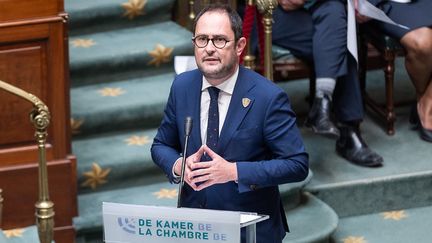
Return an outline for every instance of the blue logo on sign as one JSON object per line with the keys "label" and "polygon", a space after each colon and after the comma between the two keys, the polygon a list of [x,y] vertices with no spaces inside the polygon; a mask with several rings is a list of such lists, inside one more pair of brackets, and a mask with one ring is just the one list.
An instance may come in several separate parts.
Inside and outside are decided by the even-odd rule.
{"label": "blue logo on sign", "polygon": [[125,231],[131,234],[135,234],[136,232],[136,220],[133,218],[123,218],[119,217],[117,220],[119,226]]}

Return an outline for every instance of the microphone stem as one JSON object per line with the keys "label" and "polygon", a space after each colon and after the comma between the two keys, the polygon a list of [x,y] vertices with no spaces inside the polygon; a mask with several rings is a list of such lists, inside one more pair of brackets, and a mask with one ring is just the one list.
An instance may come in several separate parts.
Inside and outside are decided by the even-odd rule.
{"label": "microphone stem", "polygon": [[182,163],[180,180],[178,192],[178,195],[177,208],[180,208],[181,206],[181,202],[182,192],[184,184],[184,179],[186,160],[186,155],[188,143],[189,135],[186,135],[185,138],[185,142],[184,149],[182,157]]}

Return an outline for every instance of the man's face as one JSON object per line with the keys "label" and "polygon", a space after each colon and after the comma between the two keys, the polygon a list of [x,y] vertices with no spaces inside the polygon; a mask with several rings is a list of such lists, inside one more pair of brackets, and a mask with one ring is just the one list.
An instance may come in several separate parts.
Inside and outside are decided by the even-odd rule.
{"label": "man's face", "polygon": [[217,85],[221,83],[234,73],[239,62],[239,57],[246,43],[245,39],[241,38],[236,44],[233,30],[232,30],[228,15],[225,13],[215,11],[213,12],[208,12],[201,16],[196,25],[195,32],[195,37],[201,37],[203,36],[211,39],[214,38],[218,39],[223,38],[228,41],[224,48],[216,48],[212,41],[208,42],[207,46],[200,48],[195,45],[194,50],[196,62],[198,67],[209,82],[213,85]]}

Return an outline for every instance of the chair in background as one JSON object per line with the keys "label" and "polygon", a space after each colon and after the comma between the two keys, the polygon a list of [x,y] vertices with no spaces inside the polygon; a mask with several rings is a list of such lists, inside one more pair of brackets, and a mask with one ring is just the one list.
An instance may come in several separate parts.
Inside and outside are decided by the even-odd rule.
{"label": "chair in background", "polygon": [[[386,121],[386,131],[388,135],[393,135],[395,132],[394,124],[396,117],[394,109],[394,84],[395,62],[396,57],[404,55],[404,51],[401,45],[395,40],[369,28],[360,28],[359,33],[359,78],[365,105],[370,108]],[[262,73],[267,77],[275,82],[309,78],[310,82],[309,89],[309,97],[315,93],[316,85],[315,76],[312,66],[295,57],[287,50],[276,46],[272,46],[271,37],[272,30],[271,26],[272,14],[272,10],[277,6],[277,1],[270,0],[266,1],[263,0],[259,1],[249,1],[251,5],[256,4],[260,14],[264,16],[262,22],[265,37],[260,39],[265,41],[261,46],[265,53],[260,53],[264,58],[263,62],[256,61],[254,65],[245,63],[245,66],[249,66]],[[385,106],[381,105],[366,92],[366,74],[368,70],[375,70],[380,69],[384,70],[385,90]],[[245,57],[245,60],[256,60],[253,58]],[[313,101],[309,99],[310,104]],[[271,71],[266,70],[271,69]]]}
{"label": "chair in background", "polygon": [[313,99],[315,92],[316,88],[316,80],[315,73],[313,68],[313,64],[308,63],[296,57],[288,50],[273,44],[272,50],[273,56],[273,79],[275,82],[288,81],[309,78],[309,95],[307,99],[311,106]]}
{"label": "chair in background", "polygon": [[[312,68],[305,62],[297,58],[288,50],[272,44],[272,32],[273,10],[277,5],[277,0],[249,0],[247,2],[243,25],[244,36],[249,40],[252,30],[252,24],[256,23],[257,25],[260,50],[258,61],[252,54],[248,44],[244,58],[244,65],[249,68],[261,73],[269,79],[275,82],[286,81],[306,78],[310,78],[309,93],[314,94],[316,85],[315,80],[315,75]],[[257,21],[255,23],[255,17]]]}
{"label": "chair in background", "polygon": [[[365,26],[360,26],[359,31],[359,72],[362,91],[365,105],[378,114],[378,116],[386,122],[386,131],[388,135],[393,135],[395,132],[394,124],[396,119],[394,99],[394,85],[395,59],[399,56],[404,56],[404,50],[397,40],[381,33],[368,25]],[[367,70],[371,70],[374,69],[382,69],[384,73],[385,87],[385,105],[380,104],[367,93],[366,86],[366,78]]]}

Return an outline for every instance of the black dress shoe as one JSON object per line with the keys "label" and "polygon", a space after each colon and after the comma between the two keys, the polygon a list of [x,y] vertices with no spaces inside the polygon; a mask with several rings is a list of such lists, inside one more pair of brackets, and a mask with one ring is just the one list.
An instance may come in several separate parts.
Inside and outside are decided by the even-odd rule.
{"label": "black dress shoe", "polygon": [[414,103],[411,108],[409,119],[409,123],[415,127],[416,128],[417,128],[420,122],[418,113],[417,108],[417,103]]}
{"label": "black dress shoe", "polygon": [[423,127],[421,123],[420,124],[419,129],[420,133],[420,137],[424,140],[428,142],[432,142],[432,130],[427,129]]}
{"label": "black dress shoe", "polygon": [[351,126],[346,126],[344,125],[340,127],[340,136],[336,143],[336,149],[337,153],[349,161],[353,163],[361,166],[370,167],[382,167],[383,158],[379,155],[370,149],[361,137],[359,129]]}
{"label": "black dress shoe", "polygon": [[339,130],[332,121],[330,117],[331,107],[332,104],[330,99],[326,94],[322,97],[315,97],[314,102],[311,109],[305,122],[305,126],[311,128],[315,133],[332,137],[339,137]]}
{"label": "black dress shoe", "polygon": [[417,130],[418,127],[419,131],[420,138],[428,142],[432,142],[432,130],[431,130],[424,128],[419,118],[418,112],[417,109],[417,103],[412,106],[410,114],[409,121]]}

